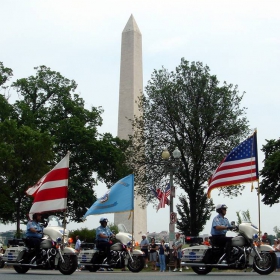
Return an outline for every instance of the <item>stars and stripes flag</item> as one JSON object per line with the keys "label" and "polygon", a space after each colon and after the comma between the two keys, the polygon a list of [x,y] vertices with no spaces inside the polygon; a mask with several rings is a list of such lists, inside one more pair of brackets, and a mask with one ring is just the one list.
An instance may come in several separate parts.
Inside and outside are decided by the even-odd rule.
{"label": "stars and stripes flag", "polygon": [[150,187],[151,192],[153,193],[155,197],[159,200],[159,203],[157,207],[157,211],[161,208],[165,208],[165,204],[169,205],[170,203],[168,196],[169,196],[171,191],[170,184],[168,184],[164,190],[163,192],[160,188],[159,188],[155,190],[154,188]]}
{"label": "stars and stripes flag", "polygon": [[68,183],[69,173],[69,152],[51,171],[46,174],[33,186],[27,189],[26,194],[31,196],[34,198],[32,206],[29,212],[29,216],[32,217],[32,214],[36,213],[40,213],[52,211],[64,211],[67,206]]}
{"label": "stars and stripes flag", "polygon": [[213,189],[223,187],[235,185],[239,185],[243,183],[251,183],[258,180],[259,176],[258,171],[258,165],[257,142],[257,132],[255,131],[253,135],[248,138],[236,147],[225,157],[209,180],[208,184],[209,184],[207,195],[210,199],[210,194]]}

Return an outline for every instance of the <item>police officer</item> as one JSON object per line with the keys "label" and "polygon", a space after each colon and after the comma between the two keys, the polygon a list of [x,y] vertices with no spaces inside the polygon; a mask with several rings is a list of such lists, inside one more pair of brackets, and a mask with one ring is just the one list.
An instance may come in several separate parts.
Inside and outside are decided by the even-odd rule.
{"label": "police officer", "polygon": [[233,228],[230,224],[227,218],[225,218],[227,207],[225,204],[218,204],[216,207],[216,211],[218,214],[213,220],[211,229],[212,241],[213,245],[214,245],[225,248],[226,250],[226,259],[229,264],[230,253],[231,247],[231,241],[232,237],[226,237],[226,234],[228,230],[232,230]]}
{"label": "police officer", "polygon": [[40,247],[41,239],[43,235],[43,228],[40,223],[41,219],[41,214],[39,213],[34,213],[32,217],[32,220],[29,221],[27,225],[26,236],[29,246],[35,248],[36,254],[38,258],[40,254]]}
{"label": "police officer", "polygon": [[108,220],[107,218],[102,217],[99,222],[100,222],[101,225],[96,229],[96,244],[98,249],[103,250],[106,252],[107,259],[107,263],[111,263],[110,246],[112,245],[110,241],[110,237],[114,237],[114,235],[111,231],[109,227],[107,226]]}

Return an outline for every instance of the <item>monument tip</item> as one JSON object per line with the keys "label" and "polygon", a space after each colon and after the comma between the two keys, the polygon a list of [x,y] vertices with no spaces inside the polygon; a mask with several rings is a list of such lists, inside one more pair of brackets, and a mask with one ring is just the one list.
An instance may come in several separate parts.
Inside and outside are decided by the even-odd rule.
{"label": "monument tip", "polygon": [[133,15],[132,13],[123,31],[123,33],[126,32],[132,31],[137,32],[141,34],[140,30],[137,24]]}

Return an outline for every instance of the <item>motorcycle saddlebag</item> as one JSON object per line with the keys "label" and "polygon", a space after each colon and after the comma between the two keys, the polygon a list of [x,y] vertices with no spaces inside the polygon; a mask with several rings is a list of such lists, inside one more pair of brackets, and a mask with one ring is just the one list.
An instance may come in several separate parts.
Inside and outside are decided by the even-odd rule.
{"label": "motorcycle saddlebag", "polygon": [[9,262],[13,262],[17,260],[19,253],[25,248],[23,247],[16,246],[14,247],[10,247],[6,249],[5,253],[2,258],[4,260],[2,261]]}
{"label": "motorcycle saddlebag", "polygon": [[209,248],[205,245],[198,245],[200,246],[195,246],[186,248],[182,250],[183,255],[182,257],[182,261],[185,262],[201,262],[204,257],[205,254]]}
{"label": "motorcycle saddlebag", "polygon": [[81,250],[81,251],[78,256],[78,262],[81,263],[87,263],[91,262],[92,259],[94,254],[95,254],[97,250],[92,250],[92,249],[90,250]]}

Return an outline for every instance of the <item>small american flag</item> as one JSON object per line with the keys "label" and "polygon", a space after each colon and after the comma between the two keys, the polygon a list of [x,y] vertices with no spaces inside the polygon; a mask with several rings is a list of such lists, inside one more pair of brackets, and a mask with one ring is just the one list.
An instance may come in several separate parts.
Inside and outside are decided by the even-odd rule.
{"label": "small american flag", "polygon": [[209,186],[208,190],[207,195],[210,199],[210,194],[213,189],[228,186],[235,185],[239,185],[242,183],[250,183],[254,181],[258,180],[258,168],[257,145],[257,134],[255,131],[254,134],[248,138],[236,147],[225,157],[209,180]]}
{"label": "small american flag", "polygon": [[165,208],[165,204],[169,205],[170,203],[168,197],[170,194],[170,185],[168,184],[164,190],[163,192],[160,188],[159,188],[155,190],[154,188],[150,187],[150,190],[159,201],[159,203],[157,207],[157,211],[161,208]]}

